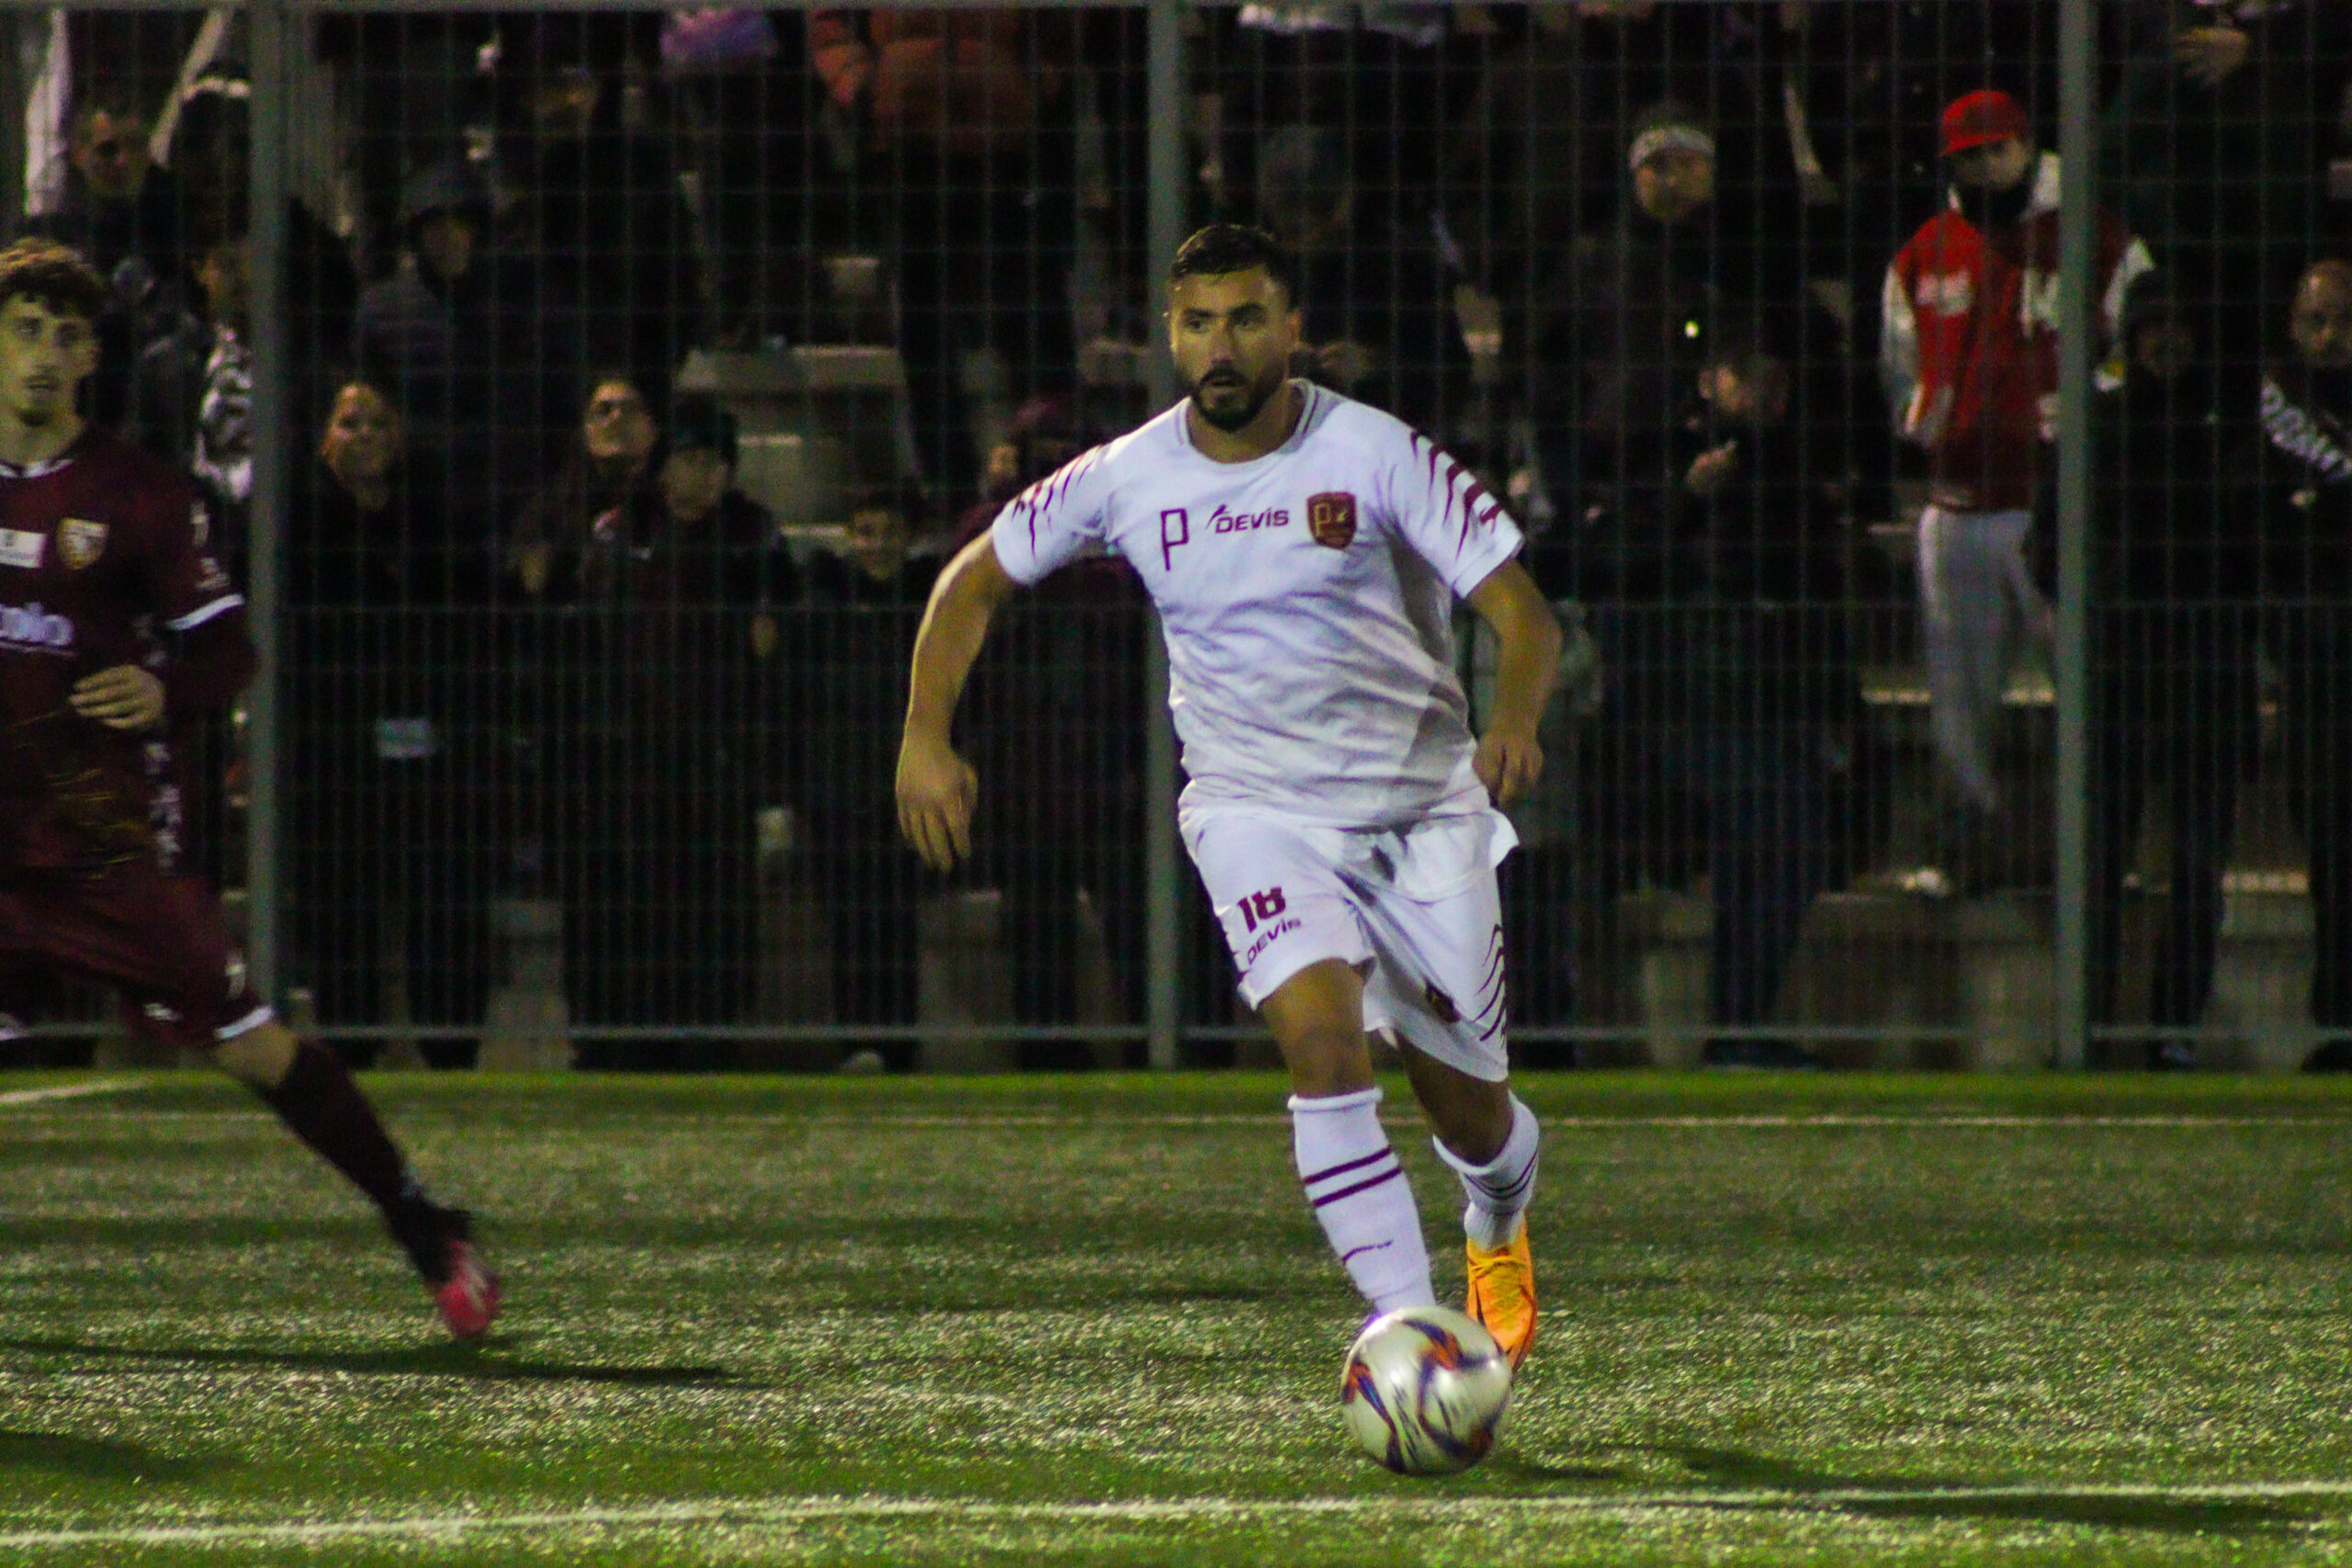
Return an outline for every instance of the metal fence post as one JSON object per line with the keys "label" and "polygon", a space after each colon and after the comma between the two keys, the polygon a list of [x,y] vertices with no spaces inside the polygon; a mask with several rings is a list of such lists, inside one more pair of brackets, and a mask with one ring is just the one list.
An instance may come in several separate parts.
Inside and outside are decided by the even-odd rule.
{"label": "metal fence post", "polygon": [[[1168,705],[1169,666],[1164,639],[1156,625],[1148,641],[1147,793],[1147,1055],[1150,1067],[1164,1071],[1179,1066],[1179,890],[1182,872],[1175,832],[1177,751]],[[1187,133],[1183,96],[1183,0],[1150,0],[1147,17],[1148,265],[1153,283],[1155,340],[1149,362],[1154,408],[1164,406],[1179,394],[1161,322],[1168,304],[1164,268],[1184,237]]]}
{"label": "metal fence post", "polygon": [[2052,660],[2056,699],[2056,822],[2053,973],[2057,1064],[2065,1070],[2082,1070],[2087,1064],[2088,990],[2088,615],[2093,334],[2098,324],[2093,307],[2097,131],[2094,98],[2095,41],[2092,0],[2061,0],[2061,114],[2060,150],[2065,185],[2060,220],[2060,344],[2057,625]]}
{"label": "metal fence post", "polygon": [[[254,484],[250,510],[247,594],[249,624],[259,657],[259,673],[246,695],[245,758],[248,786],[246,878],[248,965],[259,993],[275,997],[278,979],[280,747],[277,677],[281,558],[284,528],[289,409],[287,332],[280,309],[253,310],[254,367],[251,411],[254,447]],[[298,23],[279,0],[249,0],[247,12],[251,101],[248,226],[253,295],[257,300],[277,302],[287,299],[285,230],[288,192],[286,165],[289,39]]]}

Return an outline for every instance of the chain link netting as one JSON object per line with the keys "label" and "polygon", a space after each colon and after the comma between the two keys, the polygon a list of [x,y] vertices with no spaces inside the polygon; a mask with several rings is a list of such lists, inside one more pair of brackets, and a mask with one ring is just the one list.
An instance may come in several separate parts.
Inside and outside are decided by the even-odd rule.
{"label": "chain link netting", "polygon": [[[1179,1028],[1183,1063],[1265,1062],[1196,881],[1151,885],[1153,623],[1132,575],[1091,562],[1022,601],[999,627],[958,724],[982,799],[969,873],[932,876],[899,841],[890,791],[910,647],[939,566],[1018,490],[1151,412],[1163,369],[1151,213],[1265,224],[1300,258],[1301,374],[1400,414],[1480,472],[1528,530],[1526,562],[1569,629],[1544,786],[1512,811],[1522,846],[1503,870],[1517,1055],[1527,1065],[2030,1066],[2052,1055],[2060,687],[2086,693],[2086,974],[2095,1062],[2261,1066],[2352,1054],[2352,665],[2351,6],[2312,0],[2099,6],[2091,169],[2062,168],[2058,3],[1349,5],[1285,0],[1250,6],[288,11],[285,56],[260,66],[243,9],[0,12],[0,156],[15,227],[81,247],[114,288],[90,412],[195,475],[236,570],[267,528],[277,639],[270,819],[249,821],[233,719],[204,728],[187,830],[209,875],[274,912],[273,972],[300,1021],[383,1062],[887,1069],[1141,1066],[1153,1023]],[[2093,200],[2090,570],[2062,597],[2058,570],[2059,212]],[[257,94],[283,103],[276,210],[249,200]],[[1181,28],[1177,123],[1149,123],[1152,28]],[[254,474],[255,376],[276,377],[284,472]],[[1475,707],[1491,701],[1491,650],[1464,623],[1460,659]],[[2052,659],[2059,611],[2079,604],[2090,629],[2079,671]],[[247,835],[268,834],[275,886],[245,886]],[[1181,141],[1178,186],[1153,188],[1154,137]],[[1177,1017],[1149,1018],[1148,976],[1173,967]],[[254,237],[267,233],[276,297],[254,288]]]}

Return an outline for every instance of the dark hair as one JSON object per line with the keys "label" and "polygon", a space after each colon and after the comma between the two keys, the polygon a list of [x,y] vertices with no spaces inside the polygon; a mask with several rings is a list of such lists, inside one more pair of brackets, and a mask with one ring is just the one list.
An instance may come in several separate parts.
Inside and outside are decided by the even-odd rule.
{"label": "dark hair", "polygon": [[78,252],[55,241],[28,236],[0,251],[0,308],[19,298],[28,299],[61,316],[77,316],[95,322],[103,315],[114,297],[107,284]]}
{"label": "dark hair", "polygon": [[646,377],[631,367],[615,364],[597,367],[580,378],[577,383],[577,408],[582,421],[601,389],[613,384],[625,385],[636,394],[658,426],[666,425],[665,411],[656,400],[656,387]]}
{"label": "dark hair", "polygon": [[1188,276],[1223,276],[1261,268],[1294,303],[1297,298],[1295,263],[1289,250],[1271,232],[1256,226],[1216,222],[1193,232],[1178,249],[1168,272],[1170,285]]}
{"label": "dark hair", "polygon": [[905,478],[859,483],[849,488],[843,511],[845,518],[865,511],[886,511],[897,514],[907,525],[910,535],[920,535],[928,520],[926,499],[921,482]]}
{"label": "dark hair", "polygon": [[693,449],[709,450],[732,468],[740,459],[740,428],[735,414],[717,398],[709,393],[689,392],[674,400],[668,423],[670,451],[673,453]]}
{"label": "dark hair", "polygon": [[103,115],[114,119],[132,121],[141,127],[142,134],[152,124],[151,117],[131,94],[120,88],[112,88],[86,95],[75,105],[70,118],[70,133],[77,140],[98,116]]}
{"label": "dark hair", "polygon": [[1733,314],[1713,322],[1709,332],[1703,360],[1704,367],[1731,369],[1745,374],[1761,362],[1771,361],[1789,367],[1794,357],[1782,344],[1783,333],[1773,329],[1773,324],[1741,314]]}

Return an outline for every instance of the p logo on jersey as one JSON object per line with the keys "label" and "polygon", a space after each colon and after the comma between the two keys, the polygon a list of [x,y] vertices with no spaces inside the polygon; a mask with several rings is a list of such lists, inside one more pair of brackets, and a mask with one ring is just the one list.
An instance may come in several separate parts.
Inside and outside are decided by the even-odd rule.
{"label": "p logo on jersey", "polygon": [[1308,497],[1306,510],[1311,536],[1317,544],[1334,549],[1346,549],[1351,542],[1356,533],[1356,498],[1350,492],[1326,492]]}
{"label": "p logo on jersey", "polygon": [[104,552],[109,531],[107,524],[70,517],[62,520],[58,526],[57,538],[59,558],[69,570],[84,570],[96,563]]}

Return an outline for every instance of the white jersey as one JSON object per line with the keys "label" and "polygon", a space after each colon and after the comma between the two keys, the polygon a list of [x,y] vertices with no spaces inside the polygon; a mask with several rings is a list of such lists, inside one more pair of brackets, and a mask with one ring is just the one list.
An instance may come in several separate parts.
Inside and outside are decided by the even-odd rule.
{"label": "white jersey", "polygon": [[1193,446],[1182,402],[1121,438],[1088,452],[1010,502],[992,525],[998,560],[1014,581],[1031,585],[1076,558],[1115,550],[1136,570],[1161,615],[1171,666],[1170,700],[1189,776],[1183,806],[1246,805],[1313,824],[1378,828],[1489,807],[1473,769],[1466,700],[1453,668],[1451,606],[1519,551],[1522,537],[1498,499],[1428,438],[1383,412],[1301,382],[1306,405],[1294,434],[1279,449],[1246,463],[1216,462]]}

